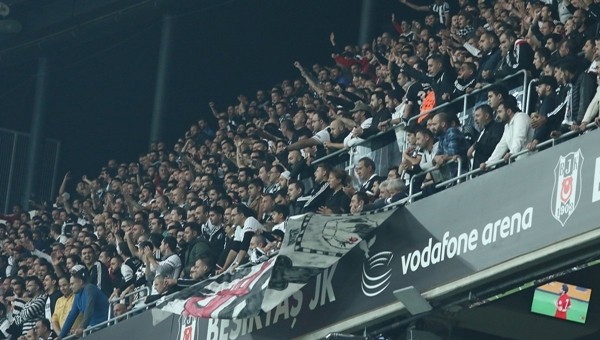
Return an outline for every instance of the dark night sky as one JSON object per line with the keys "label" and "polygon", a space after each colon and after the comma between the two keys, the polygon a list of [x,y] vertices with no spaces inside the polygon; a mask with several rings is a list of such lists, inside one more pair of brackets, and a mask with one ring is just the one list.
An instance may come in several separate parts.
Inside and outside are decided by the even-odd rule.
{"label": "dark night sky", "polygon": [[[305,65],[315,62],[330,62],[329,31],[336,31],[338,44],[355,43],[358,36],[361,0],[331,0],[243,1],[230,1],[215,8],[186,13],[177,18],[173,43],[171,77],[169,83],[165,132],[166,139],[170,145],[181,136],[190,123],[209,113],[207,103],[214,99],[222,108],[233,103],[239,92],[254,96],[257,89],[268,88],[286,78],[291,79],[300,76],[291,63],[297,59]],[[59,181],[66,170],[71,169],[77,177],[84,173],[96,175],[102,165],[111,157],[124,162],[134,160],[147,149],[153,103],[160,32],[160,21],[132,28],[117,35],[57,51],[49,61],[50,69],[44,135],[62,141]],[[36,60],[32,59],[15,66],[0,66],[0,127],[28,132],[30,128],[35,84]],[[382,18],[388,23],[388,10],[380,7],[391,2],[375,0],[374,31],[379,32]]]}

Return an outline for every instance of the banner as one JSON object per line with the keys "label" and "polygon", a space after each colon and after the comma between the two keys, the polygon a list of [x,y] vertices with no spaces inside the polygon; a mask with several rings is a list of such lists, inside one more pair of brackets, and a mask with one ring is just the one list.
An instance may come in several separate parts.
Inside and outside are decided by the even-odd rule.
{"label": "banner", "polygon": [[300,289],[313,278],[336,263],[353,248],[358,245],[368,258],[370,243],[374,242],[373,236],[376,229],[385,222],[398,207],[394,207],[376,211],[363,213],[355,215],[337,215],[329,216],[310,214],[302,215],[295,219],[290,219],[287,224],[284,242],[276,261],[262,307],[262,311],[269,311]]}
{"label": "banner", "polygon": [[262,311],[268,311],[279,305],[286,299],[299,290],[313,278],[334,264],[354,247],[360,244],[368,256],[368,242],[362,242],[380,225],[387,219],[396,208],[389,208],[378,211],[354,215],[341,215],[327,216],[311,214],[302,215],[288,221],[283,245],[278,255],[260,264],[252,266],[242,266],[232,273],[227,272],[204,281],[179,293],[176,298],[162,306],[163,310],[189,317],[225,319],[242,319],[256,316]]}
{"label": "banner", "polygon": [[272,258],[267,261],[253,266],[240,267],[233,273],[227,272],[199,283],[178,293],[175,298],[160,308],[166,311],[179,314],[185,317],[228,319],[239,319],[252,317],[259,313],[267,283],[276,259]]}

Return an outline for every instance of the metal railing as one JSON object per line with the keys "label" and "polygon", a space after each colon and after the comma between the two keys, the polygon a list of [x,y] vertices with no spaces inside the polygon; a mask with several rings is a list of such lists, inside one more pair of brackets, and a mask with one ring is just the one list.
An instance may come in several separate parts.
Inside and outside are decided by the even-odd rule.
{"label": "metal railing", "polygon": [[457,181],[458,178],[460,178],[462,171],[462,160],[459,156],[458,158],[447,161],[444,165],[440,166],[435,166],[431,168],[416,174],[412,175],[409,180],[409,184],[408,203],[413,202],[414,198],[417,198],[423,195],[423,191],[421,189],[418,193],[414,193],[414,183],[417,178],[423,177],[435,171],[439,171],[441,168],[453,163],[457,163],[458,170],[456,176],[445,180],[439,183],[434,183],[432,188],[438,189]]}
{"label": "metal railing", "polygon": [[532,90],[531,91],[531,86],[535,83],[536,79],[531,79],[531,80],[528,85],[527,90],[527,95],[526,100],[525,111],[524,112],[528,114],[530,113],[530,102]]}
{"label": "metal railing", "polygon": [[[136,305],[129,311],[121,315],[117,316],[109,317],[109,319],[103,322],[87,328],[83,331],[83,336],[85,336],[100,330],[109,326],[130,318],[146,310],[154,308],[162,300],[158,300],[151,303],[147,304],[140,305],[136,307]],[[112,307],[112,303],[121,300],[121,298],[115,299],[110,302],[111,304],[109,307],[109,316],[111,315]],[[71,340],[78,339],[78,337],[74,335],[70,335],[62,339],[67,340]],[[133,295],[133,293],[138,293],[138,291],[133,291],[135,292],[128,293],[127,296]],[[143,287],[147,290],[149,287]]]}
{"label": "metal railing", "polygon": [[[410,118],[407,124],[399,126],[393,128],[402,128],[407,125],[409,125],[424,115],[437,111],[444,109],[461,101],[463,101],[463,110],[461,115],[459,115],[459,118],[467,113],[469,107],[468,103],[468,99],[472,98],[487,90],[491,87],[513,79],[519,77],[521,74],[524,78],[523,83],[523,91],[527,90],[527,70],[521,70],[513,74],[508,76],[492,84],[486,85],[469,93],[464,94],[460,96],[449,102],[437,106],[431,110]],[[527,100],[526,99],[526,92],[523,96],[523,101]],[[521,103],[522,107],[525,103]],[[513,88],[517,89],[518,87]]]}
{"label": "metal railing", "polygon": [[[128,306],[130,305],[134,306],[140,301],[146,298],[150,293],[150,288],[146,286],[141,287],[137,288],[130,292],[122,296],[116,297],[111,300],[109,300],[109,304],[108,319],[111,319],[114,305],[121,303]],[[132,300],[128,298],[133,297]]]}
{"label": "metal railing", "polygon": [[[547,146],[554,146],[559,141],[587,132],[592,128],[596,127],[596,123],[592,122],[586,125],[586,129],[582,131],[570,131],[561,135],[556,138],[552,138],[536,145],[533,151],[526,148],[514,154],[511,154],[507,161],[502,159],[486,164],[488,170],[483,170],[479,168],[471,170],[463,174],[459,174],[455,177],[447,180],[436,185],[436,187],[441,187],[450,183],[465,181],[469,179],[474,175],[486,173],[493,170],[498,165],[506,163],[509,164],[521,156],[535,153]],[[418,197],[423,194],[419,192],[408,196],[408,202],[412,202],[414,198]],[[434,169],[429,169],[413,176],[424,175]]]}
{"label": "metal railing", "polygon": [[[498,81],[493,84],[489,84],[479,89],[475,90],[470,93],[460,96],[449,102],[441,104],[430,110],[410,118],[408,122],[395,125],[390,130],[382,131],[374,135],[367,138],[352,147],[361,146],[369,147],[370,144],[377,139],[381,138],[385,134],[395,132],[399,129],[404,129],[406,126],[414,123],[425,115],[450,107],[459,103],[462,101],[463,110],[459,116],[459,119],[467,117],[469,108],[468,101],[493,86],[499,84],[512,80],[519,77],[523,77],[523,98],[521,104],[524,108],[528,99],[527,92],[528,79],[526,70],[521,70],[513,74],[508,76]],[[316,164],[333,159],[349,152],[351,149],[346,147],[328,154],[320,158],[313,161],[312,164]],[[406,147],[407,142],[405,139],[404,146]],[[511,90],[519,89],[516,87]],[[391,143],[385,146],[393,145]]]}

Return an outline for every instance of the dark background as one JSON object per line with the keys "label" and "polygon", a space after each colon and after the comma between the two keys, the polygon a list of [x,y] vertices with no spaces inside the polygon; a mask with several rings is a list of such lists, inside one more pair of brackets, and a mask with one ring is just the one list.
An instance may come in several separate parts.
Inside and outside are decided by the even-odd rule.
{"label": "dark background", "polygon": [[[357,43],[362,2],[358,0],[250,1],[234,0],[203,8],[199,7],[176,15],[165,123],[163,129],[169,148],[191,123],[202,117],[212,117],[206,103],[214,99],[221,110],[236,102],[237,94],[244,93],[253,97],[259,88],[268,89],[282,80],[298,78],[299,74],[292,64],[296,59],[306,66],[316,62],[331,65],[329,32],[335,31],[338,45]],[[93,41],[54,49],[49,55],[47,102],[45,109],[44,137],[57,139],[62,142],[58,184],[65,171],[72,170],[75,177],[83,174],[96,175],[110,157],[121,163],[136,160],[139,154],[147,150],[154,94],[161,27],[160,19],[149,23],[128,28]],[[7,65],[0,61],[0,127],[26,132],[30,130],[38,56],[31,56],[16,64]],[[393,1],[374,1],[372,32],[376,34],[389,25],[389,10],[400,7]]]}

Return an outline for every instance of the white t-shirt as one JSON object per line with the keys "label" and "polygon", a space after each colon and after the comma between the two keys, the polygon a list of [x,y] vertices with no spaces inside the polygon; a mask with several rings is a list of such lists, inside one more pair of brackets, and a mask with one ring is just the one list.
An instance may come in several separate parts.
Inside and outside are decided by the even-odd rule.
{"label": "white t-shirt", "polygon": [[260,230],[264,229],[261,223],[253,217],[249,216],[251,217],[247,217],[245,221],[243,226],[236,226],[236,229],[234,235],[234,241],[237,241],[242,242],[244,238],[245,233],[250,232],[255,232],[260,229]]}
{"label": "white t-shirt", "polygon": [[[347,147],[351,147],[355,145],[364,141],[365,140],[360,137],[354,137],[352,133],[350,133],[345,137],[344,141],[344,145]],[[371,117],[367,119],[360,125],[361,129],[365,130],[371,127],[372,123],[372,119]],[[368,151],[371,149],[367,147]]]}
{"label": "white t-shirt", "polygon": [[273,226],[272,231],[279,230],[280,230],[285,233],[285,220],[284,222],[277,224]]}
{"label": "white t-shirt", "polygon": [[[153,272],[155,269],[155,273],[154,277],[157,275],[162,275],[172,279],[176,279],[178,278],[182,268],[182,263],[180,257],[176,254],[172,254],[162,261],[158,262],[158,268],[150,268]],[[159,293],[158,292],[153,283],[151,291],[151,295],[155,295]]]}
{"label": "white t-shirt", "polygon": [[332,140],[329,132],[329,127],[326,128],[316,133],[312,138],[314,138],[320,145],[324,144],[324,142]]}
{"label": "white t-shirt", "polygon": [[158,263],[158,268],[156,268],[156,275],[164,275],[174,279],[178,278],[182,267],[182,263],[180,258],[177,254],[173,254]]}

